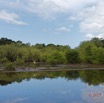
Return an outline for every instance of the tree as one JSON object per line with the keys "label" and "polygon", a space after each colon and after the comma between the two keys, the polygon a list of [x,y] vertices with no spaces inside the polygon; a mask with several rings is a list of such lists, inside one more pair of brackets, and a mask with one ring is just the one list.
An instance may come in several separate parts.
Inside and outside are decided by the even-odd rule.
{"label": "tree", "polygon": [[1,38],[0,41],[0,45],[3,45],[15,43],[15,41],[13,41],[10,39],[5,38]]}
{"label": "tree", "polygon": [[90,42],[92,43],[97,47],[104,47],[103,39],[95,38],[93,38],[93,40],[92,38]]}
{"label": "tree", "polygon": [[72,63],[70,64],[77,63],[79,62],[79,55],[77,51],[73,49],[71,50],[70,50],[66,53],[66,57],[67,63]]}
{"label": "tree", "polygon": [[83,41],[77,49],[78,50],[81,61],[81,62],[86,63],[93,63],[93,48],[97,47],[92,43],[89,41],[85,41],[84,43]]}
{"label": "tree", "polygon": [[93,63],[96,64],[104,64],[104,48],[100,48],[102,47],[98,48],[95,48],[93,51]]}
{"label": "tree", "polygon": [[65,63],[65,59],[63,55],[59,52],[57,51],[55,51],[51,54],[50,54],[47,60],[48,63],[53,64],[61,64]]}

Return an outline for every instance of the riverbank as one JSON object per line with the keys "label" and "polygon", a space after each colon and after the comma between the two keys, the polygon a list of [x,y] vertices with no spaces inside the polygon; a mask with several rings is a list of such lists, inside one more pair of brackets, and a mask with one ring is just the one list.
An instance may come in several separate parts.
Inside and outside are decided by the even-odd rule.
{"label": "riverbank", "polygon": [[92,64],[88,65],[86,65],[82,64],[84,65],[74,64],[76,65],[60,65],[48,66],[50,65],[46,66],[43,66],[35,67],[36,68],[28,67],[23,68],[19,67],[14,69],[16,70],[6,70],[2,67],[0,70],[0,72],[5,73],[9,72],[7,73],[12,72],[32,72],[45,71],[64,71],[77,70],[104,70],[104,66],[102,65],[90,65]]}

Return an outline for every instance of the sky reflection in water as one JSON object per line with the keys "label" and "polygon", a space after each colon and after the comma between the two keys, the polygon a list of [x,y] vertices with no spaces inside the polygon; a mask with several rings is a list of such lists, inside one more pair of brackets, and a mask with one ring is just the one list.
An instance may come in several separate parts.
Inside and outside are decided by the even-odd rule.
{"label": "sky reflection in water", "polygon": [[[70,71],[68,72],[47,72],[49,73],[45,72],[27,73],[20,73],[4,74],[0,74],[0,85],[1,83],[0,90],[0,103],[104,103],[104,84],[103,86],[104,76],[100,73],[104,71]],[[95,82],[93,77],[89,79],[89,77],[87,77],[95,72],[96,74],[96,76],[95,75],[91,75],[96,77],[95,79],[96,80]],[[71,75],[72,73],[77,74],[75,75]],[[98,77],[99,83],[97,80]],[[22,78],[22,80],[19,79]],[[100,77],[101,79],[101,80],[99,79]],[[99,74],[101,75],[98,75]]]}

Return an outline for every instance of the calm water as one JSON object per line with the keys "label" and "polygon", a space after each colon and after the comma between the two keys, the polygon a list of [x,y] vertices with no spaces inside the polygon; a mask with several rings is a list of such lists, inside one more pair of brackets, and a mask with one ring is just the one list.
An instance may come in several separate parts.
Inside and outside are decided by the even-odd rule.
{"label": "calm water", "polygon": [[0,73],[0,103],[104,103],[104,71],[102,70],[91,70],[87,71],[70,71],[52,72],[40,72],[22,73]]}

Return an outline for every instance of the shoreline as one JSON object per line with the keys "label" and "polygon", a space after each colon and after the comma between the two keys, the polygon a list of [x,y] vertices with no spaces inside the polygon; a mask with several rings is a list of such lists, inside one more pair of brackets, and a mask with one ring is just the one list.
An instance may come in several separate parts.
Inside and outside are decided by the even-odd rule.
{"label": "shoreline", "polygon": [[[58,72],[58,71],[77,71],[78,70],[78,71],[84,70],[85,71],[85,70],[89,70],[90,71],[90,70],[104,70],[104,68],[72,68],[73,69],[57,68],[57,67],[53,68],[50,67],[49,69],[46,69],[46,68],[29,68],[29,69],[16,69],[16,70],[10,71],[10,70],[3,70],[3,69],[0,69],[0,73],[15,73],[15,72],[51,72],[52,71],[52,72]],[[56,68],[57,68],[57,69]]]}

